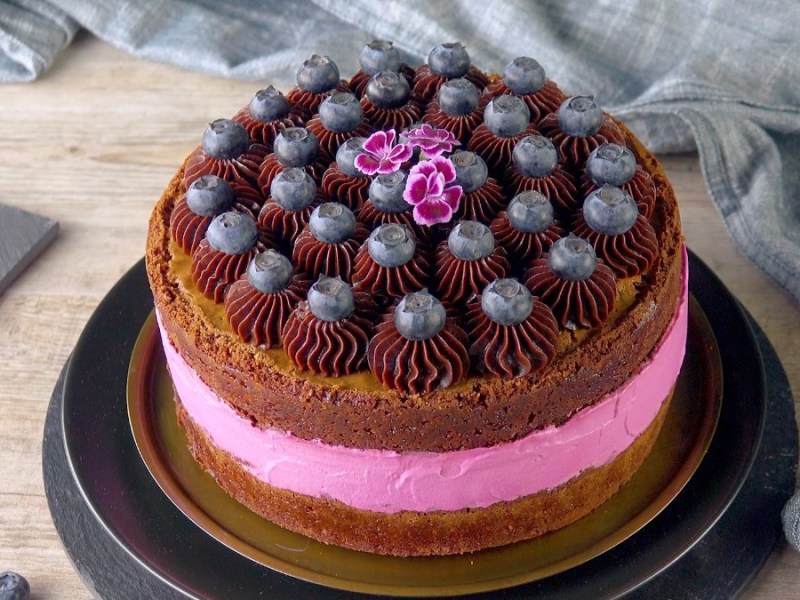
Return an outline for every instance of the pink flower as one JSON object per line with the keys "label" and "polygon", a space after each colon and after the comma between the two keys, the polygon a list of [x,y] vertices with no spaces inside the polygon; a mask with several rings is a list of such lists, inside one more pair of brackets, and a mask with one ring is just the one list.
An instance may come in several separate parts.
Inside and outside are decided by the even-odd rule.
{"label": "pink flower", "polygon": [[419,146],[426,158],[433,158],[452,151],[454,147],[460,145],[460,143],[453,133],[447,130],[435,128],[426,123],[404,133],[403,137],[407,140],[409,145],[414,145]]}
{"label": "pink flower", "polygon": [[413,217],[418,224],[430,225],[449,222],[454,212],[458,209],[461,196],[463,192],[461,186],[455,185],[447,186],[456,180],[456,172],[453,164],[449,159],[439,156],[429,161],[420,162],[412,168],[409,174],[404,192],[404,200],[414,206]]}
{"label": "pink flower", "polygon": [[356,157],[354,163],[357,168],[368,176],[376,173],[385,174],[397,171],[403,163],[411,158],[413,151],[412,147],[402,143],[395,145],[396,132],[393,130],[375,132],[364,141],[363,148],[364,152]]}

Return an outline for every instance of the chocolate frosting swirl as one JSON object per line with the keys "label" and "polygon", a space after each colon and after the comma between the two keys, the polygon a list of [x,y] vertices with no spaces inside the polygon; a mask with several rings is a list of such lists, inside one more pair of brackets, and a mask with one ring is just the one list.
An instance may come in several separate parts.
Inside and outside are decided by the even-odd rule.
{"label": "chocolate frosting swirl", "polygon": [[249,250],[241,254],[228,254],[215,250],[209,243],[207,239],[203,239],[197,247],[192,256],[192,278],[203,295],[217,303],[222,303],[226,289],[240,277],[245,272],[250,261],[256,254],[274,246],[274,240],[269,232],[259,230],[255,245]]}
{"label": "chocolate frosting swirl", "polygon": [[423,106],[413,98],[409,98],[405,104],[394,108],[388,108],[380,107],[372,103],[366,94],[361,97],[360,102],[364,117],[374,128],[384,130],[393,129],[398,132],[402,131],[418,121],[419,121],[423,113]]}
{"label": "chocolate frosting swirl", "polygon": [[[274,178],[288,167],[281,164],[276,155],[272,153],[266,156],[260,166],[260,171],[257,178],[257,185],[264,197],[268,197],[270,194],[271,185]],[[329,164],[329,160],[324,155],[318,155],[316,159],[311,163],[300,168],[304,169],[312,178],[319,187],[322,177]]]}
{"label": "chocolate frosting swirl", "polygon": [[458,210],[454,214],[453,221],[465,220],[474,220],[489,224],[499,212],[505,208],[507,201],[500,186],[494,178],[488,177],[481,187],[471,192],[463,193]]}
{"label": "chocolate frosting swirl", "polygon": [[332,163],[324,173],[322,178],[321,187],[322,193],[329,198],[347,206],[352,212],[358,212],[369,197],[370,177],[354,177],[342,172],[337,163]]}
{"label": "chocolate frosting swirl", "polygon": [[523,191],[533,190],[541,193],[550,200],[556,210],[564,216],[574,214],[580,206],[584,197],[580,196],[572,175],[558,163],[550,174],[542,177],[530,177],[522,173],[516,165],[512,164],[507,168],[504,178],[507,196],[512,197]]}
{"label": "chocolate frosting swirl", "polygon": [[497,244],[489,255],[476,260],[462,260],[455,257],[448,248],[447,240],[443,240],[436,248],[435,265],[437,280],[436,287],[443,302],[447,301],[456,304],[463,304],[475,296],[479,295],[485,286],[496,279],[505,277],[510,268],[505,250]]}
{"label": "chocolate frosting swirl", "polygon": [[[207,229],[213,218],[212,216],[206,217],[194,213],[189,206],[184,195],[176,204],[170,216],[170,229],[173,240],[188,254],[192,254],[204,237]],[[234,202],[229,209],[249,214],[255,219],[261,207],[263,199],[252,187],[238,186],[234,188],[236,196]]]}
{"label": "chocolate frosting swirl", "polygon": [[[634,175],[631,180],[623,184],[619,187],[632,196],[636,202],[640,214],[649,220],[654,212],[656,200],[656,188],[655,183],[650,175],[641,166],[637,165]],[[580,186],[583,192],[583,197],[588,196],[591,192],[600,187],[591,180],[584,171],[580,180]]]}
{"label": "chocolate frosting swirl", "polygon": [[333,88],[320,93],[316,93],[304,90],[296,86],[289,90],[285,97],[291,106],[300,108],[312,114],[317,112],[320,105],[325,98],[335,92],[351,92],[352,90],[346,81],[340,80],[338,84]]}
{"label": "chocolate frosting swirl", "polygon": [[505,94],[511,94],[519,96],[526,104],[530,111],[530,119],[532,123],[536,124],[546,115],[557,111],[561,104],[567,97],[560,89],[555,82],[548,79],[540,89],[535,92],[524,94],[516,94],[509,88],[508,88],[501,78],[487,85],[486,95],[491,98]]}
{"label": "chocolate frosting swirl", "polygon": [[600,130],[592,135],[584,137],[576,137],[567,135],[560,127],[556,113],[552,113],[542,118],[538,125],[542,134],[551,138],[559,154],[559,161],[574,169],[583,169],[586,160],[594,149],[605,143],[613,143],[625,145],[624,137],[615,123],[608,117],[604,117],[604,122]]}
{"label": "chocolate frosting swirl", "polygon": [[404,264],[396,267],[385,267],[374,260],[369,252],[366,241],[360,248],[356,256],[354,268],[352,275],[353,289],[362,291],[371,295],[388,298],[401,299],[408,294],[416,292],[426,288],[431,266],[430,259],[423,250],[418,247],[410,260]]}
{"label": "chocolate frosting swirl", "polygon": [[576,217],[574,234],[589,241],[595,249],[596,255],[608,265],[619,278],[631,277],[645,272],[655,263],[658,256],[658,243],[655,231],[650,223],[643,215],[639,214],[634,223],[628,231],[617,235],[606,235],[595,232],[586,222],[582,211]]}
{"label": "chocolate frosting swirl", "polygon": [[480,155],[488,165],[491,172],[500,175],[512,162],[512,153],[517,142],[530,135],[538,135],[539,133],[533,124],[529,124],[525,130],[515,136],[503,137],[495,135],[483,122],[476,129],[467,145],[467,149]]}
{"label": "chocolate frosting swirl", "polygon": [[345,132],[335,132],[325,128],[319,115],[316,115],[307,122],[306,129],[317,137],[319,144],[319,151],[330,162],[335,160],[337,150],[342,143],[354,137],[367,137],[373,132],[373,128],[366,119],[362,118],[362,121],[352,130]]}
{"label": "chocolate frosting swirl", "polygon": [[449,320],[442,330],[430,338],[423,340],[411,340],[404,337],[399,333],[391,317],[380,324],[368,347],[368,361],[371,372],[384,386],[413,394],[421,394],[450,387],[465,377],[469,369],[469,358],[465,342],[467,338],[466,333],[459,327]]}
{"label": "chocolate frosting swirl", "polygon": [[533,298],[533,307],[529,316],[521,322],[513,325],[502,325],[489,318],[481,308],[480,297],[469,304],[466,317],[467,331],[471,342],[469,352],[473,367],[483,373],[489,373],[504,378],[515,378],[539,372],[551,362],[557,354],[559,333],[558,323],[551,309],[538,299]]}
{"label": "chocolate frosting swirl", "polygon": [[288,286],[280,292],[272,293],[263,293],[250,284],[246,273],[231,285],[225,294],[224,305],[227,317],[233,331],[246,343],[265,348],[272,348],[280,346],[283,329],[294,307],[304,299],[312,281],[298,276],[293,276]]}
{"label": "chocolate frosting swirl", "polygon": [[566,236],[566,231],[555,221],[545,230],[537,233],[525,232],[516,229],[509,220],[506,211],[502,211],[490,224],[490,229],[498,244],[504,248],[508,256],[512,257],[512,261],[518,265],[526,265],[531,261],[540,257],[559,238]]}
{"label": "chocolate frosting swirl", "polygon": [[[433,73],[430,69],[429,65],[425,64],[417,68],[414,78],[412,90],[411,92],[413,97],[424,103],[428,103],[434,99],[440,87],[448,78]],[[488,76],[475,66],[470,64],[467,73],[462,77],[475,85],[479,92],[482,92],[489,82]]]}
{"label": "chocolate frosting swirl", "polygon": [[616,279],[611,269],[599,258],[594,271],[587,279],[575,281],[561,279],[549,270],[547,263],[547,253],[542,257],[535,260],[526,274],[525,285],[529,288],[533,295],[537,296],[552,309],[561,326],[566,327],[576,326],[586,328],[597,326],[607,318],[616,299],[617,292]]}
{"label": "chocolate frosting swirl", "polygon": [[[364,95],[367,85],[372,77],[373,76],[360,69],[351,77],[349,84],[357,98],[361,98]],[[400,66],[399,74],[403,76],[409,84],[410,88],[412,86],[415,72],[413,68],[404,63]]]}
{"label": "chocolate frosting swirl", "polygon": [[199,147],[188,157],[184,171],[182,183],[184,191],[198,178],[209,174],[217,176],[234,186],[250,187],[258,191],[258,181],[261,164],[264,159],[270,152],[265,145],[255,143],[250,145],[247,151],[232,159],[217,159],[207,154]]}
{"label": "chocolate frosting swirl", "polygon": [[291,245],[295,243],[297,237],[307,224],[313,209],[328,200],[321,192],[317,192],[315,201],[310,205],[298,211],[290,211],[285,209],[269,197],[257,217],[257,223],[260,228],[273,232],[279,242],[285,245]]}
{"label": "chocolate frosting swirl", "polygon": [[483,121],[483,113],[486,106],[491,98],[483,94],[479,99],[477,106],[471,113],[460,116],[449,115],[441,109],[439,102],[433,99],[428,105],[422,118],[424,122],[428,123],[437,128],[449,131],[461,142],[462,147],[466,145],[474,132]]}
{"label": "chocolate frosting swirl", "polygon": [[302,127],[306,114],[304,110],[294,107],[292,107],[286,117],[269,121],[262,121],[253,116],[250,111],[249,106],[245,106],[238,112],[234,115],[233,120],[241,124],[246,130],[251,139],[256,143],[264,145],[268,150],[268,152],[272,152],[275,137],[285,128],[290,127]]}
{"label": "chocolate frosting swirl", "polygon": [[361,244],[369,236],[369,232],[362,224],[357,223],[355,231],[351,237],[340,243],[330,244],[317,240],[311,232],[308,226],[298,235],[292,253],[292,262],[311,279],[315,280],[321,275],[327,275],[331,277],[341,277],[345,282],[350,282],[356,255]]}
{"label": "chocolate frosting swirl", "polygon": [[311,312],[306,301],[300,302],[288,318],[283,330],[283,346],[291,362],[299,369],[328,377],[336,377],[358,372],[367,366],[367,349],[372,332],[375,319],[370,310],[361,308],[370,302],[364,295],[354,291],[356,309],[349,317],[336,321],[325,321],[318,318]]}
{"label": "chocolate frosting swirl", "polygon": [[357,216],[359,221],[365,225],[370,231],[381,225],[391,223],[405,225],[414,235],[417,242],[429,246],[433,244],[435,238],[433,229],[429,227],[420,225],[414,220],[411,208],[405,211],[397,213],[384,212],[374,205],[371,201],[367,200],[359,211]]}

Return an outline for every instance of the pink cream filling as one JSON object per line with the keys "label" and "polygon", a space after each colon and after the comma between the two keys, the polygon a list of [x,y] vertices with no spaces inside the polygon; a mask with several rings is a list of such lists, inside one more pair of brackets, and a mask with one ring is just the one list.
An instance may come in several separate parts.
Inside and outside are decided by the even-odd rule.
{"label": "pink cream filling", "polygon": [[166,358],[175,389],[190,417],[205,431],[214,444],[237,459],[250,474],[271,486],[318,498],[334,499],[355,508],[379,512],[458,510],[470,507],[484,507],[557,487],[589,468],[603,466],[627,449],[652,422],[678,377],[685,351],[688,320],[688,267],[684,250],[683,289],[676,314],[655,351],[636,376],[596,404],[580,411],[560,427],[549,427],[512,442],[491,447],[439,453],[429,452],[398,453],[393,451],[355,449],[301,439],[283,431],[258,429],[242,418],[199,378],[179,355],[160,326]]}

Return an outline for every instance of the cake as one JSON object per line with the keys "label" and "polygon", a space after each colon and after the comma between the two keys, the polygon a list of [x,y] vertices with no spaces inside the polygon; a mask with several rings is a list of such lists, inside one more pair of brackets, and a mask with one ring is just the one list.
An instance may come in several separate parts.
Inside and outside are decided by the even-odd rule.
{"label": "cake", "polygon": [[675,195],[657,160],[622,123],[609,116],[590,96],[567,96],[532,58],[516,57],[496,75],[478,70],[460,42],[437,45],[421,67],[406,66],[391,42],[375,41],[363,48],[360,70],[347,82],[329,57],[314,55],[298,69],[296,86],[284,94],[272,87],[260,90],[234,118],[212,121],[157,203],[149,224],[146,265],[181,427],[192,455],[229,495],[271,522],[324,543],[367,552],[399,556],[460,554],[532,539],[576,521],[607,501],[639,469],[659,434],[683,360],[687,326],[687,265]]}

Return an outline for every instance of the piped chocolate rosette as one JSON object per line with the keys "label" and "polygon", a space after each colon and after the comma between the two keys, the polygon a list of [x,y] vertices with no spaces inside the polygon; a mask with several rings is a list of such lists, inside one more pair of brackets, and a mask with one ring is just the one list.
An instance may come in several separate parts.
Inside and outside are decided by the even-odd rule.
{"label": "piped chocolate rosette", "polygon": [[366,119],[376,130],[391,130],[399,132],[409,127],[420,119],[423,113],[423,107],[417,100],[412,97],[408,81],[400,74],[394,71],[381,71],[374,75],[367,84],[365,92],[359,101]]}
{"label": "piped chocolate rosette", "polygon": [[557,85],[551,80],[547,79],[544,69],[535,59],[523,56],[514,59],[505,66],[502,73],[502,78],[491,82],[486,88],[486,96],[493,97],[505,94],[512,94],[518,96],[525,102],[529,109],[531,122],[537,124],[543,117],[556,111],[566,97]]}
{"label": "piped chocolate rosette", "polygon": [[322,191],[325,196],[346,206],[352,211],[359,211],[364,204],[368,197],[371,180],[368,175],[356,167],[355,162],[356,157],[363,154],[365,138],[361,137],[354,137],[346,140],[338,149],[335,160],[323,174],[321,186]]}
{"label": "piped chocolate rosette", "polygon": [[467,149],[480,155],[489,166],[490,170],[498,176],[502,175],[507,168],[512,162],[512,155],[515,145],[524,137],[538,133],[534,125],[530,123],[530,113],[528,107],[519,97],[512,95],[502,95],[494,98],[487,104],[484,113],[484,122],[478,126],[467,145]]}
{"label": "piped chocolate rosette", "polygon": [[368,359],[371,372],[386,387],[416,394],[424,393],[453,386],[467,375],[470,363],[465,343],[467,339],[465,332],[447,318],[445,307],[436,297],[424,290],[405,296],[385,321],[379,325],[368,349]]}
{"label": "piped chocolate rosette", "polygon": [[656,195],[656,186],[652,178],[637,162],[635,157],[630,149],[622,145],[609,143],[604,144],[593,150],[586,162],[584,171],[580,177],[580,188],[584,197],[604,185],[609,185],[619,187],[632,196],[636,202],[639,211],[646,219],[650,219],[655,209]]}
{"label": "piped chocolate rosette", "polygon": [[239,123],[231,119],[218,119],[211,122],[203,133],[201,146],[188,157],[183,174],[183,188],[187,189],[195,179],[209,174],[218,176],[235,187],[244,186],[258,190],[257,184],[261,163],[269,153],[269,149],[260,143],[253,143],[244,127]]}
{"label": "piped chocolate rosette", "polygon": [[321,275],[340,277],[346,281],[350,281],[356,254],[363,241],[369,236],[369,231],[362,225],[356,221],[354,213],[342,204],[327,201],[313,210],[306,227],[297,238],[292,253],[292,259],[299,269],[312,279],[316,279]]}
{"label": "piped chocolate rosette", "polygon": [[427,103],[434,99],[438,91],[446,81],[463,77],[481,91],[488,85],[488,76],[472,64],[470,57],[465,47],[459,42],[445,43],[438,45],[432,49],[427,58],[427,63],[416,70],[413,85],[413,94],[415,98]]}
{"label": "piped chocolate rosette", "polygon": [[524,191],[514,197],[506,210],[501,212],[490,224],[490,229],[498,244],[502,246],[517,264],[528,264],[546,252],[554,242],[567,234],[557,222],[552,204],[544,195],[536,191]]}
{"label": "piped chocolate rosette", "polygon": [[546,116],[539,122],[539,129],[541,133],[551,138],[559,153],[560,161],[570,168],[580,170],[592,151],[602,144],[609,143],[624,144],[623,135],[611,118],[605,114],[591,96],[573,96],[565,100],[556,112]]}
{"label": "piped chocolate rosette", "polygon": [[292,105],[306,110],[308,114],[316,113],[322,101],[336,91],[343,92],[351,92],[349,84],[340,78],[340,73],[337,65],[327,56],[313,54],[309,59],[305,60],[296,73],[296,85],[286,95],[288,102]]}
{"label": "piped chocolate rosette", "polygon": [[483,120],[483,113],[491,97],[481,93],[471,82],[463,78],[456,78],[444,82],[437,92],[436,99],[429,102],[422,120],[436,128],[450,131],[459,142],[465,147],[474,132]]}
{"label": "piped chocolate rosette", "polygon": [[559,155],[551,139],[540,135],[531,135],[523,138],[515,145],[512,154],[512,164],[506,171],[504,179],[507,193],[513,196],[523,191],[536,191],[544,195],[563,214],[571,214],[580,207],[580,200],[573,177],[559,162]]}
{"label": "piped chocolate rosette", "polygon": [[550,363],[556,355],[558,347],[559,327],[551,309],[541,301],[533,297],[526,287],[514,279],[498,279],[487,286],[481,295],[469,304],[466,316],[467,332],[471,341],[469,352],[472,363],[480,372],[489,373],[507,379],[525,376],[540,371]]}
{"label": "piped chocolate rosette", "polygon": [[359,70],[354,73],[349,82],[350,86],[357,97],[362,98],[370,79],[379,72],[386,71],[392,71],[397,72],[407,80],[410,86],[412,84],[415,72],[413,68],[403,62],[399,52],[390,41],[377,39],[365,45],[359,56]]}
{"label": "piped chocolate rosette", "polygon": [[315,207],[324,202],[325,198],[317,188],[317,186],[309,174],[301,168],[289,168],[277,174],[270,185],[270,194],[258,215],[257,220],[259,227],[273,232],[281,244],[286,247],[291,247],[300,233],[306,226]]}
{"label": "piped chocolate rosette", "polygon": [[288,258],[274,250],[269,249],[254,256],[250,261],[246,272],[238,280],[231,284],[224,297],[224,306],[226,315],[233,331],[246,343],[265,348],[277,347],[281,345],[283,328],[295,306],[302,301],[313,282],[294,272],[292,265]]}
{"label": "piped chocolate rosette", "polygon": [[450,158],[455,168],[456,174],[455,184],[461,186],[463,194],[459,208],[454,215],[455,220],[470,220],[488,223],[506,206],[506,200],[502,188],[495,179],[489,176],[488,168],[484,160],[474,152],[464,151],[459,151],[452,154]]}
{"label": "piped chocolate rosette", "polygon": [[318,140],[315,135],[303,127],[284,128],[275,139],[273,152],[265,157],[261,165],[257,180],[258,186],[265,198],[269,193],[272,181],[277,174],[288,168],[303,168],[317,184],[321,183],[322,177],[330,162],[320,153]]}
{"label": "piped chocolate rosette", "polygon": [[338,377],[362,370],[366,363],[366,349],[371,337],[375,317],[368,297],[363,294],[354,293],[350,286],[339,278],[323,276],[309,288],[306,301],[299,303],[290,316],[283,330],[283,345],[292,363],[299,369],[330,377]]}
{"label": "piped chocolate rosette", "polygon": [[256,92],[249,104],[241,109],[232,119],[243,126],[251,139],[256,143],[263,144],[271,153],[274,141],[280,131],[287,127],[303,126],[304,118],[307,114],[305,110],[291,106],[284,94],[271,85]]}
{"label": "piped chocolate rosette", "polygon": [[334,92],[321,103],[318,114],[313,117],[306,123],[306,128],[318,139],[320,152],[326,156],[330,162],[337,156],[337,151],[344,142],[355,137],[363,138],[372,134],[373,128],[364,117],[360,102],[352,92]]}

